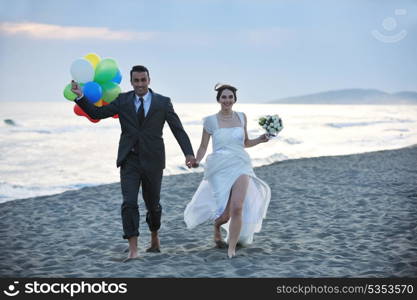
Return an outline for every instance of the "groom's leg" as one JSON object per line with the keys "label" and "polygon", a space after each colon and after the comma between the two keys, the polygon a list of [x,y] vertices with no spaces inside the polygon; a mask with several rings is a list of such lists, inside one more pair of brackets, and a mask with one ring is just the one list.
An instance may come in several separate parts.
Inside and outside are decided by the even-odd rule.
{"label": "groom's leg", "polygon": [[123,199],[123,202],[121,206],[121,212],[124,235],[123,236],[124,239],[128,239],[132,237],[137,237],[139,234],[139,223],[138,198],[138,194],[140,185],[140,181],[139,162],[138,157],[134,153],[130,153],[122,165],[120,170],[121,182],[121,187]]}
{"label": "groom's leg", "polygon": [[161,223],[161,218],[162,208],[160,204],[160,192],[162,177],[163,170],[159,170],[157,171],[147,171],[142,174],[142,187],[143,197],[147,208],[146,221],[148,225],[151,232],[151,243],[150,247],[145,251],[149,252],[160,252],[160,243],[158,235],[158,231],[160,227]]}
{"label": "groom's leg", "polygon": [[156,232],[159,230],[161,223],[161,218],[162,208],[160,204],[160,193],[162,178],[163,170],[154,170],[150,171],[146,171],[142,173],[142,189],[143,197],[147,209],[146,220],[147,223],[151,232]]}

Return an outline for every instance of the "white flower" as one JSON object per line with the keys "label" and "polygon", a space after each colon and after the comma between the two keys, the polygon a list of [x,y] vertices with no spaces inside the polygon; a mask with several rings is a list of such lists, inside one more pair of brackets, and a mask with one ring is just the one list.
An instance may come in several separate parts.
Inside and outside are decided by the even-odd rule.
{"label": "white flower", "polygon": [[[272,115],[266,115],[259,118],[259,124],[266,132],[270,134],[275,135],[282,130],[282,122],[280,117],[276,114]],[[262,120],[263,122],[260,121]]]}

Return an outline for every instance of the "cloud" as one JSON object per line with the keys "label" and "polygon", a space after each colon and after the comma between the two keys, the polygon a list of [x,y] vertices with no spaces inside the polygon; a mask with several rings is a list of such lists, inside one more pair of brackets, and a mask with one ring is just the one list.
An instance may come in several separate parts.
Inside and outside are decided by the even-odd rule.
{"label": "cloud", "polygon": [[248,30],[243,30],[223,32],[197,32],[192,30],[183,32],[160,32],[152,31],[146,32],[118,30],[112,30],[106,27],[63,26],[59,25],[28,22],[0,22],[0,35],[15,36],[25,36],[34,39],[75,40],[86,39],[109,40],[134,41],[150,41],[164,44],[180,46],[189,45],[187,46],[205,47],[229,41],[234,40],[242,45],[260,48],[279,48],[296,37],[297,35],[296,31],[290,29],[277,27]]}
{"label": "cloud", "polygon": [[124,31],[111,30],[105,27],[89,27],[69,26],[65,26],[28,22],[17,23],[15,22],[0,22],[0,34],[12,36],[17,35],[21,35],[36,39],[46,39],[69,40],[90,39],[113,40],[123,40],[127,41],[132,40],[149,40],[155,37],[156,33],[150,32]]}

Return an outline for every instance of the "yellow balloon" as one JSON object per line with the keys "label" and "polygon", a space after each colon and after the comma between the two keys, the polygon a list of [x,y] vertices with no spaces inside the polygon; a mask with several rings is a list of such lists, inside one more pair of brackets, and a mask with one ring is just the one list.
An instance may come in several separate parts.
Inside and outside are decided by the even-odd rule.
{"label": "yellow balloon", "polygon": [[93,66],[95,70],[97,64],[98,64],[101,59],[97,54],[93,53],[90,53],[84,56],[85,60],[86,58]]}

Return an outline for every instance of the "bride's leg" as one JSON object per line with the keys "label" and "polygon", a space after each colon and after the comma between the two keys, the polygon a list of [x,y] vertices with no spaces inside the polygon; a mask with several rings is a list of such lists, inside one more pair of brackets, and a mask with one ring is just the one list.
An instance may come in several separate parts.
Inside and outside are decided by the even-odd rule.
{"label": "bride's leg", "polygon": [[228,254],[229,258],[235,256],[235,250],[238,239],[240,234],[242,223],[242,218],[243,204],[246,194],[249,183],[249,179],[248,175],[241,175],[236,181],[233,186],[232,189],[230,201],[230,213],[231,219],[229,227],[229,243]]}
{"label": "bride's leg", "polygon": [[226,207],[224,211],[214,222],[214,241],[216,245],[217,248],[226,248],[227,244],[223,241],[221,234],[221,225],[222,225],[228,222],[230,218],[230,201],[231,193],[230,193],[228,202]]}

